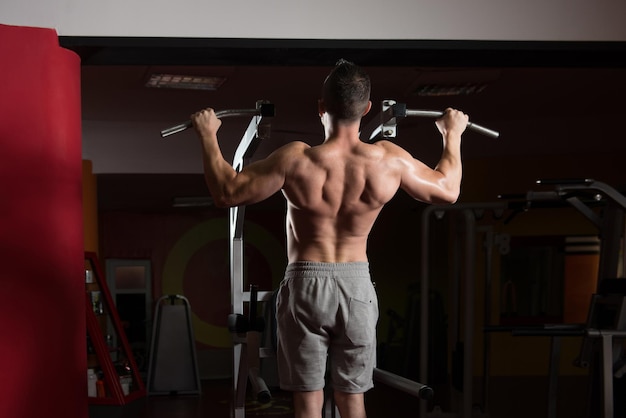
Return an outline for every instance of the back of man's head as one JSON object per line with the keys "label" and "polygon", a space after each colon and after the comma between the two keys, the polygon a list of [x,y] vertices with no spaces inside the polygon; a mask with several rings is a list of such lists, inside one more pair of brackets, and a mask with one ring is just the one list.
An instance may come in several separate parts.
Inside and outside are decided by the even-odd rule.
{"label": "back of man's head", "polygon": [[367,73],[363,69],[351,62],[342,59],[337,62],[335,67],[328,76],[325,81],[323,86],[322,97],[326,111],[338,121],[356,121],[360,119],[367,108],[370,97],[370,79]]}

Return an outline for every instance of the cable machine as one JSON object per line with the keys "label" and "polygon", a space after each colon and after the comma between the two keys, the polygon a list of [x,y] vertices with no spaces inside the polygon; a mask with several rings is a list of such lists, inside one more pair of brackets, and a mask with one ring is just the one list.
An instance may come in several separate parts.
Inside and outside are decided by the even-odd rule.
{"label": "cable machine", "polygon": [[[557,418],[557,390],[561,343],[563,337],[582,337],[580,352],[573,365],[590,369],[590,381],[589,417],[622,418],[626,415],[625,397],[615,392],[615,383],[626,374],[626,364],[623,342],[626,337],[626,279],[619,277],[620,264],[626,266],[626,254],[620,256],[625,228],[626,198],[609,185],[590,179],[577,180],[539,180],[536,184],[551,187],[550,191],[529,191],[523,199],[489,203],[461,204],[426,207],[422,213],[421,263],[420,340],[420,380],[428,376],[428,318],[430,261],[433,257],[429,249],[430,222],[434,219],[441,220],[448,212],[458,212],[463,220],[463,288],[462,315],[464,327],[462,373],[463,400],[459,416],[466,417],[476,416],[473,407],[473,381],[474,310],[476,255],[476,240],[480,232],[484,233],[485,262],[485,313],[483,369],[484,373],[483,408],[488,403],[489,345],[489,334],[493,332],[507,332],[514,336],[542,336],[551,338],[548,379],[547,418]],[[499,246],[502,254],[508,245],[506,238],[482,227],[477,227],[476,222],[487,211],[493,211],[493,219],[501,219],[505,212],[510,212],[505,222],[510,221],[515,215],[524,211],[567,206],[574,208],[597,228],[601,237],[597,287],[591,298],[587,321],[583,324],[548,324],[537,326],[507,326],[489,325],[491,306],[490,295],[492,247]],[[426,405],[422,403],[419,416],[427,416]],[[455,247],[453,264],[461,260]],[[454,294],[459,294],[458,283],[453,283]],[[453,328],[460,326],[454,322]]]}

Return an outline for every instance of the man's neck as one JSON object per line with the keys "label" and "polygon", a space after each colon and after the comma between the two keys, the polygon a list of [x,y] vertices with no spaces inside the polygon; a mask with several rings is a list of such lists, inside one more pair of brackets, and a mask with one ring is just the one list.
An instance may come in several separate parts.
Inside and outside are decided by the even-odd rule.
{"label": "man's neck", "polygon": [[325,142],[336,140],[347,141],[349,142],[360,141],[359,132],[360,125],[360,121],[350,122],[342,122],[330,121],[325,127]]}

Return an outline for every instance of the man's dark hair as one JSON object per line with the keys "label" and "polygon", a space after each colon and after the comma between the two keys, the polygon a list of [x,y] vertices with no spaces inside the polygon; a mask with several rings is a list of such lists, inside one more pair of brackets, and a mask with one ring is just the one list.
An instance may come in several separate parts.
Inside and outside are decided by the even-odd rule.
{"label": "man's dark hair", "polygon": [[371,85],[369,76],[362,68],[351,62],[342,59],[337,62],[335,67],[327,77],[323,85],[322,98],[325,106],[325,110],[337,120],[354,121],[360,119],[367,107],[370,96]]}

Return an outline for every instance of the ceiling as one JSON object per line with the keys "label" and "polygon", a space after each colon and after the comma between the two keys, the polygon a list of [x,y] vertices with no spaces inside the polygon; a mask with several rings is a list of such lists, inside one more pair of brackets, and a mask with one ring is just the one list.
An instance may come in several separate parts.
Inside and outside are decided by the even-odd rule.
{"label": "ceiling", "polygon": [[[442,44],[437,46],[418,44],[396,45],[331,44],[314,48],[301,44],[279,48],[252,45],[247,48],[205,46],[195,48],[165,45],[163,40],[128,48],[118,40],[98,40],[66,38],[61,43],[78,53],[82,60],[83,155],[90,159],[104,189],[116,190],[121,180],[127,185],[158,176],[160,184],[153,187],[155,196],[164,194],[168,184],[180,194],[179,178],[184,184],[202,185],[196,178],[202,169],[197,140],[191,130],[161,139],[160,130],[188,120],[190,114],[205,107],[212,107],[217,110],[254,108],[258,100],[267,100],[275,105],[275,117],[263,119],[269,129],[269,137],[263,140],[254,157],[259,159],[288,141],[302,140],[313,145],[321,142],[323,133],[317,113],[317,102],[322,82],[336,60],[343,57],[366,67],[371,77],[373,110],[364,120],[364,126],[377,118],[384,99],[392,99],[412,109],[442,110],[449,106],[464,110],[472,121],[500,132],[500,138],[494,139],[472,132],[465,135],[463,152],[465,159],[589,152],[591,146],[610,152],[626,152],[622,123],[626,107],[626,69],[619,58],[626,50],[625,44],[596,45],[588,44]],[[399,121],[397,142],[426,163],[436,163],[440,150],[440,142],[432,119],[411,117]],[[156,73],[219,76],[227,79],[217,91],[201,91],[146,88],[145,84],[149,76]],[[249,121],[249,116],[224,119],[220,134],[224,155],[230,158]],[[484,84],[484,89],[477,94],[427,97],[416,94],[417,87],[428,84],[448,86],[469,83]]]}

